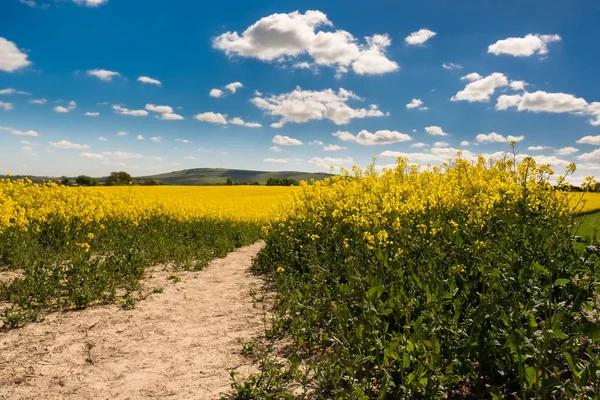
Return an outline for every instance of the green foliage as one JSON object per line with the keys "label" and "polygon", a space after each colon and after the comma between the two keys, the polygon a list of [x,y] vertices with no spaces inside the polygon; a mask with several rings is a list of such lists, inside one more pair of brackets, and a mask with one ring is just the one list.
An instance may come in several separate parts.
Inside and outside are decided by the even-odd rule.
{"label": "green foliage", "polygon": [[132,179],[129,173],[122,171],[118,172],[111,172],[110,176],[106,179],[105,184],[108,186],[116,186],[127,185],[131,183]]}
{"label": "green foliage", "polygon": [[75,178],[75,180],[76,184],[80,186],[96,186],[98,185],[98,181],[96,179],[86,175],[80,175]]}
{"label": "green foliage", "polygon": [[[281,229],[272,231],[266,238],[266,246],[257,259],[254,268],[257,272],[272,274],[277,285],[274,327],[291,335],[297,348],[304,348],[316,356],[311,361],[320,398],[369,399],[596,399],[600,397],[600,301],[597,297],[600,247],[588,246],[583,255],[571,240],[573,217],[550,205],[545,208],[529,206],[524,202],[509,206],[500,202],[483,228],[470,225],[461,210],[432,208],[400,219],[389,239],[404,251],[400,254],[390,254],[378,247],[344,246],[344,238],[360,244],[363,235],[328,215],[317,226],[309,219],[299,219],[281,222]],[[435,234],[423,233],[418,226],[438,226],[445,221],[456,221],[459,230],[444,230]],[[390,214],[385,217],[394,222],[396,215]]]}
{"label": "green foliage", "polygon": [[266,183],[266,186],[297,186],[300,184],[297,180],[289,178],[280,178],[282,179],[274,178],[269,178]]}
{"label": "green foliage", "polygon": [[[177,267],[193,270],[201,269],[213,258],[222,257],[237,247],[249,244],[257,240],[261,234],[258,224],[207,219],[190,222],[173,221],[163,216],[155,216],[136,226],[128,223],[108,222],[91,230],[81,230],[75,221],[67,225],[56,220],[38,231],[9,230],[0,236],[0,269],[23,269],[23,277],[8,284],[0,284],[0,300],[8,301],[12,304],[0,317],[5,326],[9,328],[21,326],[26,322],[35,319],[42,312],[74,308],[84,308],[97,303],[108,303],[118,301],[117,293],[123,293],[124,306],[131,309],[139,297],[140,280],[144,275],[145,267],[172,261]],[[173,275],[173,283],[181,279]]]}

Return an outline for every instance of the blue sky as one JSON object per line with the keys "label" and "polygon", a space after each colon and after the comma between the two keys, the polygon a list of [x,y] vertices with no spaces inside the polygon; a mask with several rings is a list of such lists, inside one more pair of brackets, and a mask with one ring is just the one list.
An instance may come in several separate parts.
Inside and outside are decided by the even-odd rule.
{"label": "blue sky", "polygon": [[140,175],[197,167],[322,171],[334,166],[366,165],[376,155],[378,165],[392,164],[397,155],[419,164],[439,164],[460,150],[468,159],[480,154],[493,157],[508,149],[508,140],[518,140],[518,151],[561,170],[570,161],[578,163],[577,179],[600,172],[600,81],[598,77],[600,26],[600,3],[592,1],[433,1],[408,2],[386,1],[221,2],[93,0],[3,0],[0,7],[0,172],[45,175],[104,175],[117,169]]}

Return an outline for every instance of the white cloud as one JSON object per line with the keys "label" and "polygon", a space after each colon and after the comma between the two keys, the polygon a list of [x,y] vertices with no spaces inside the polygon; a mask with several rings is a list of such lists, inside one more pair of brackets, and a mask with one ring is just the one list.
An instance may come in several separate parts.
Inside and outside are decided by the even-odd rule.
{"label": "white cloud", "polygon": [[600,161],[600,149],[597,149],[591,152],[582,154],[577,157],[579,160],[586,161],[592,161],[596,162]]}
{"label": "white cloud", "polygon": [[238,125],[253,128],[259,128],[263,126],[259,123],[253,122],[245,122],[243,119],[236,117],[232,119],[228,122],[234,125]]}
{"label": "white cloud", "polygon": [[129,135],[127,134],[129,133],[124,131],[120,131],[116,133],[117,136],[121,136],[121,137]]}
{"label": "white cloud", "polygon": [[260,97],[261,95],[262,97],[262,93],[260,91],[256,90],[254,92],[254,96]]}
{"label": "white cloud", "polygon": [[511,89],[517,91],[524,91],[526,86],[528,85],[527,82],[523,81],[511,81],[510,84]]}
{"label": "white cloud", "polygon": [[590,118],[589,123],[594,126],[600,126],[600,102],[594,102],[589,105],[587,112],[591,115],[596,118],[595,120]]}
{"label": "white cloud", "polygon": [[595,135],[597,136],[585,136],[579,139],[576,143],[583,144],[587,144],[600,146],[600,135]]}
{"label": "white cloud", "polygon": [[224,87],[227,89],[232,93],[236,93],[237,90],[243,87],[243,84],[239,82],[233,82],[228,84]]}
{"label": "white cloud", "polygon": [[350,166],[354,163],[353,158],[349,157],[345,158],[339,158],[323,157],[325,158],[317,157],[313,157],[307,162],[314,164],[318,167],[326,169],[332,168],[330,167],[335,166]]}
{"label": "white cloud", "polygon": [[[508,80],[504,74],[496,72],[482,79],[479,74],[473,73],[465,76],[460,79],[472,81],[468,84],[467,84],[465,88],[457,93],[450,99],[453,101],[488,102],[490,98],[493,95],[496,88],[506,86],[509,84]],[[475,80],[478,76],[480,78]]]}
{"label": "white cloud", "polygon": [[162,139],[162,137],[150,137],[150,140],[155,143],[160,143]]}
{"label": "white cloud", "polygon": [[404,39],[407,45],[422,45],[437,34],[437,33],[427,29],[420,29],[420,30],[412,33]]}
{"label": "white cloud", "polygon": [[67,113],[75,109],[77,106],[75,101],[70,101],[67,106],[68,107],[61,106],[57,106],[53,108],[54,111],[58,113]]}
{"label": "white cloud", "polygon": [[22,4],[24,4],[32,8],[35,8],[37,5],[35,1],[33,0],[20,0],[18,1]]}
{"label": "white cloud", "polygon": [[273,146],[269,148],[269,151],[274,152],[280,152],[282,151],[279,147],[275,146]]}
{"label": "white cloud", "polygon": [[119,151],[114,152],[90,153],[82,153],[79,155],[83,158],[101,160],[111,161],[115,161],[135,159],[139,159],[143,158],[143,154],[125,152]]}
{"label": "white cloud", "polygon": [[303,144],[300,140],[286,136],[279,135],[275,135],[272,141],[274,143],[278,145],[291,146],[301,145]]}
{"label": "white cloud", "polygon": [[526,92],[522,95],[505,96],[505,95],[499,97],[496,109],[501,110],[505,110],[510,107],[517,107],[517,111],[547,112],[554,113],[584,112],[588,111],[588,104],[585,99],[576,97],[572,95],[563,93],[549,93],[542,91],[537,91],[533,93]]}
{"label": "white cloud", "polygon": [[298,86],[294,91],[270,97],[256,97],[250,100],[255,106],[273,116],[282,116],[281,120],[271,126],[275,128],[281,128],[286,122],[303,123],[313,120],[329,119],[338,125],[346,124],[355,118],[380,117],[386,115],[375,105],[371,105],[368,110],[364,108],[358,109],[352,108],[346,103],[350,100],[363,100],[351,91],[340,88],[337,93],[331,89],[320,91],[303,90]]}
{"label": "white cloud", "polygon": [[423,111],[428,109],[428,107],[424,107],[423,104],[423,102],[419,99],[413,98],[410,103],[406,104],[406,108],[408,109],[412,109],[416,108]]}
{"label": "white cloud", "polygon": [[93,76],[103,81],[112,81],[113,78],[122,76],[118,72],[101,69],[94,69],[92,70],[88,70],[87,73],[88,76]]}
{"label": "white cloud", "polygon": [[512,37],[498,41],[488,47],[488,52],[496,55],[505,54],[511,55],[515,57],[527,57],[535,54],[544,55],[548,53],[547,45],[552,42],[558,41],[562,40],[560,36],[555,34],[551,35],[529,34],[524,37]]}
{"label": "white cloud", "polygon": [[149,77],[144,76],[140,76],[137,80],[139,82],[161,86],[162,84],[160,81]]}
{"label": "white cloud", "polygon": [[89,7],[97,7],[103,4],[108,3],[109,0],[71,0],[75,3],[79,5],[83,5]]}
{"label": "white cloud", "polygon": [[46,104],[47,100],[43,98],[41,99],[36,99],[30,100],[31,105],[32,104],[41,105]]}
{"label": "white cloud", "polygon": [[409,135],[396,131],[384,130],[376,131],[375,133],[371,133],[365,130],[361,130],[356,136],[348,132],[339,131],[332,134],[333,136],[338,138],[343,141],[353,141],[362,145],[378,145],[409,141],[413,139]]}
{"label": "white cloud", "polygon": [[124,115],[136,117],[145,116],[149,115],[147,114],[149,113],[145,110],[132,110],[125,108],[120,105],[114,105],[113,104],[112,109],[119,114]]}
{"label": "white cloud", "polygon": [[444,132],[442,128],[438,126],[428,126],[430,127],[426,127],[425,130],[428,134],[436,136],[448,136],[448,133]]}
{"label": "white cloud", "polygon": [[9,111],[13,109],[13,104],[8,102],[4,102],[0,101],[0,109],[4,109],[5,111]]}
{"label": "white cloud", "polygon": [[338,146],[340,145],[336,145],[330,144],[332,145],[327,145],[323,147],[323,150],[326,151],[340,151],[346,149],[346,147]]}
{"label": "white cloud", "polygon": [[178,138],[174,140],[177,142],[178,142],[186,144],[190,143],[190,141],[186,139],[182,139]]}
{"label": "white cloud", "polygon": [[0,95],[11,95],[15,94],[26,95],[30,95],[31,93],[23,91],[19,91],[12,88],[6,88],[8,89],[4,89],[0,90]]}
{"label": "white cloud", "polygon": [[571,155],[578,152],[579,151],[577,148],[571,147],[564,147],[555,151],[555,154],[560,155]]}
{"label": "white cloud", "polygon": [[226,125],[227,123],[225,116],[225,115],[218,113],[210,112],[206,112],[204,113],[198,114],[194,116],[194,118],[200,121],[208,122],[217,124],[221,124]]}
{"label": "white cloud", "polygon": [[287,164],[289,160],[278,158],[280,159],[274,158],[265,158],[263,161],[263,162],[268,163],[272,163]]}
{"label": "white cloud", "polygon": [[83,114],[86,116],[95,117],[96,117],[100,115],[100,113],[98,112],[87,112]]}
{"label": "white cloud", "polygon": [[450,146],[447,142],[439,141],[440,142],[435,142],[433,145],[434,148],[445,148]]}
{"label": "white cloud", "polygon": [[313,145],[324,146],[324,142],[320,140],[315,140],[310,142],[309,141],[309,145]]}
{"label": "white cloud", "polygon": [[63,149],[87,149],[90,147],[89,145],[73,143],[69,141],[65,140],[60,140],[62,141],[55,142],[51,142],[49,143],[52,148]]}
{"label": "white cloud", "polygon": [[18,136],[24,136],[37,137],[38,135],[39,134],[35,131],[31,130],[25,131],[15,130],[11,130],[11,134]]}
{"label": "white cloud", "polygon": [[211,97],[218,98],[223,96],[223,91],[219,89],[214,88],[209,92],[209,96]]}
{"label": "white cloud", "polygon": [[470,144],[470,142],[468,141],[461,141],[460,145],[463,146],[469,146]]}
{"label": "white cloud", "polygon": [[145,108],[146,110],[158,113],[172,113],[173,111],[172,107],[168,106],[163,106],[151,104],[146,104]]}
{"label": "white cloud", "polygon": [[138,135],[136,139],[139,140],[143,140],[145,139],[143,135],[139,134],[141,135]]}
{"label": "white cloud", "polygon": [[108,139],[104,137],[98,137],[97,139],[100,141],[104,141],[104,142],[108,141]]}
{"label": "white cloud", "polygon": [[19,50],[15,43],[8,40],[0,36],[0,71],[8,72],[12,72],[28,66],[32,63],[27,59],[28,55],[24,53]]}
{"label": "white cloud", "polygon": [[463,66],[459,64],[451,63],[443,63],[442,66],[444,69],[451,70],[458,70],[463,68]]}
{"label": "white cloud", "polygon": [[338,74],[345,73],[351,66],[357,74],[380,74],[399,70],[398,64],[386,58],[385,50],[392,43],[387,35],[374,35],[366,38],[366,44],[361,44],[348,32],[341,30],[316,32],[316,28],[323,26],[328,27],[334,26],[325,14],[319,11],[308,11],[303,14],[296,11],[288,14],[273,14],[258,21],[246,29],[241,35],[236,32],[227,32],[213,39],[213,47],[222,50],[228,55],[235,55],[256,58],[266,62],[279,61],[287,61],[307,53],[316,65],[335,67]]}
{"label": "white cloud", "polygon": [[410,147],[415,148],[422,148],[428,146],[424,143],[420,142],[412,144],[411,143]]}
{"label": "white cloud", "polygon": [[549,149],[551,147],[545,146],[529,146],[527,149],[530,151],[540,151]]}
{"label": "white cloud", "polygon": [[482,79],[483,77],[479,74],[475,72],[471,73],[470,73],[460,78],[461,81],[466,81],[473,82]]}
{"label": "white cloud", "polygon": [[313,69],[315,66],[308,62],[300,62],[293,64],[293,66],[292,67],[296,69]]}
{"label": "white cloud", "polygon": [[509,135],[506,137],[502,135],[494,132],[487,134],[478,134],[476,137],[476,141],[480,143],[507,143],[511,141],[519,142],[523,140],[525,136],[515,136]]}

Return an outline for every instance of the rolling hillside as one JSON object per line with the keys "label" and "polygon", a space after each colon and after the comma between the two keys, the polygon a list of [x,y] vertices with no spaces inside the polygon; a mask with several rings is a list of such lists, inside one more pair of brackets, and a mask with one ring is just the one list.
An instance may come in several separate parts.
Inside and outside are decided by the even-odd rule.
{"label": "rolling hillside", "polygon": [[265,184],[269,178],[289,178],[300,181],[313,179],[318,180],[323,179],[332,175],[325,173],[312,173],[292,171],[279,171],[273,172],[215,168],[196,168],[155,175],[134,178],[137,179],[153,179],[159,182],[170,185],[211,185],[220,183],[224,184],[228,178],[235,182],[246,183],[252,183],[257,182],[261,184]]}

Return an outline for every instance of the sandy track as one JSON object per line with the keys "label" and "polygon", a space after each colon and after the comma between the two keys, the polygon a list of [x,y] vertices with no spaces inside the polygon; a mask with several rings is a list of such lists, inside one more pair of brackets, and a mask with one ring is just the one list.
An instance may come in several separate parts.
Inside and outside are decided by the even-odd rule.
{"label": "sandy track", "polygon": [[128,312],[116,306],[100,306],[80,311],[48,315],[44,321],[0,334],[0,399],[138,399],[147,398],[190,399],[218,399],[231,388],[228,369],[235,368],[243,377],[253,370],[251,362],[239,354],[241,347],[236,338],[247,340],[261,335],[263,331],[263,312],[260,306],[254,307],[249,292],[252,288],[260,289],[262,281],[248,272],[252,259],[263,245],[257,243],[233,252],[225,258],[212,261],[208,267],[199,272],[175,272],[182,280],[176,284],[166,278],[173,273],[164,267],[152,269],[144,283],[147,288],[164,287],[163,293],[152,294]]}

